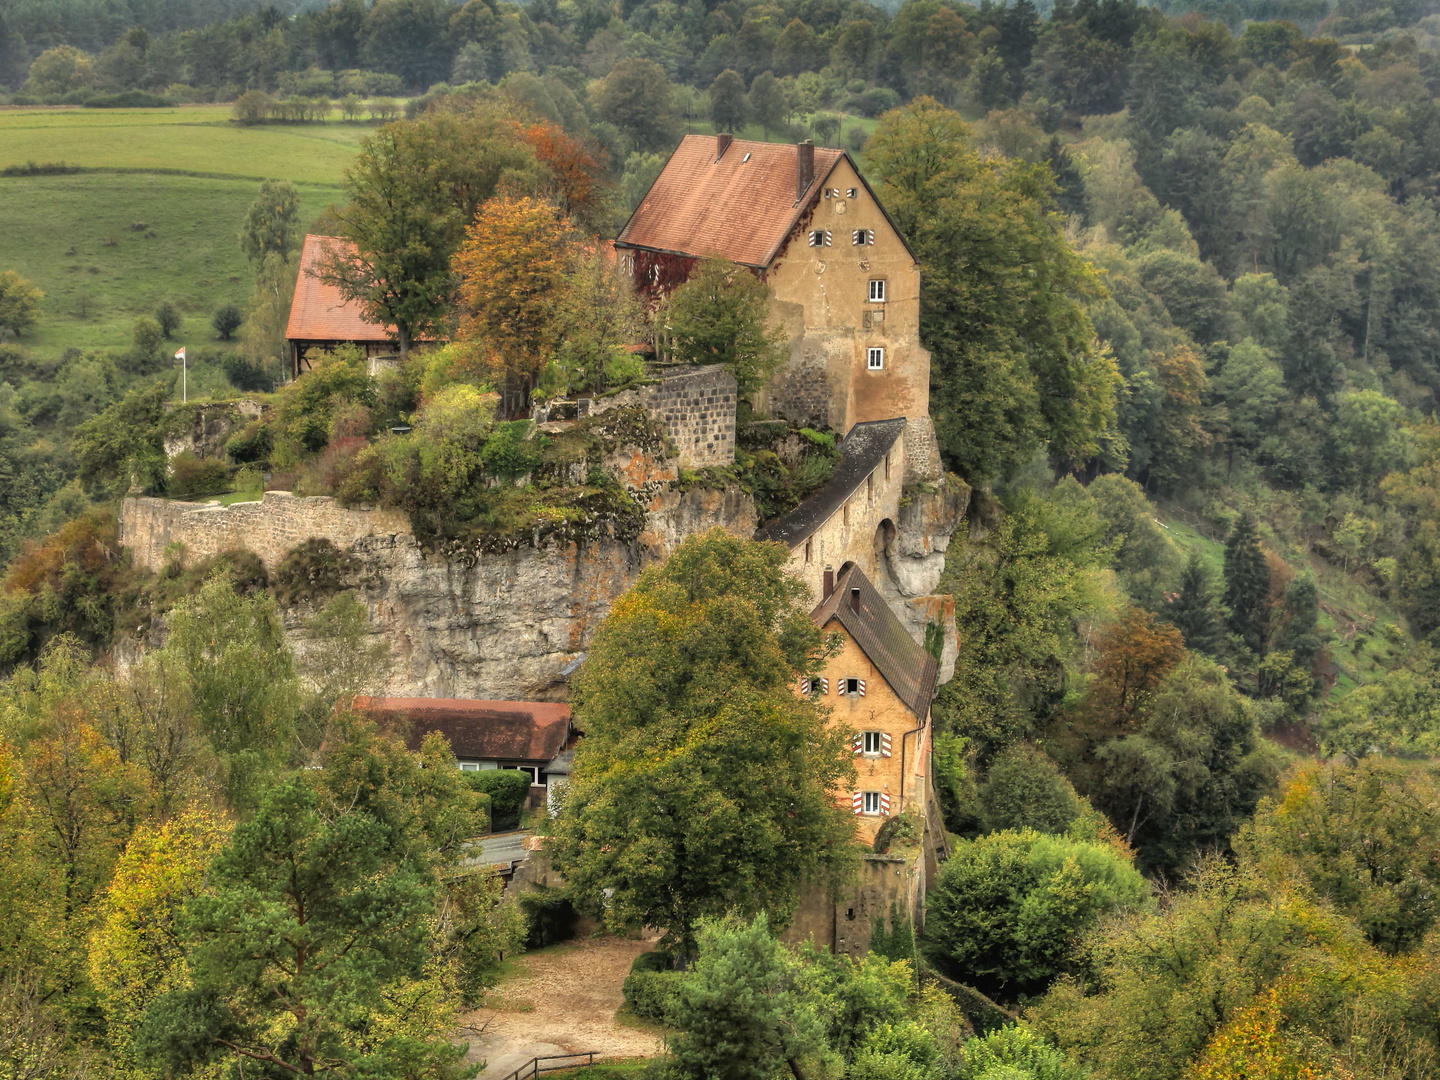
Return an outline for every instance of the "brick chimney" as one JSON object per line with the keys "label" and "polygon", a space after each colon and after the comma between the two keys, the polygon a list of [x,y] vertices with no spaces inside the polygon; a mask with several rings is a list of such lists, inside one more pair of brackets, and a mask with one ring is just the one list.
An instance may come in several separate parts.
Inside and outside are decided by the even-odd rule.
{"label": "brick chimney", "polygon": [[850,607],[853,612],[859,613],[861,609],[860,602],[860,589],[857,587],[852,587],[850,591]]}
{"label": "brick chimney", "polygon": [[716,160],[719,161],[723,156],[733,141],[733,135],[730,133],[718,133],[716,136],[717,150]]}
{"label": "brick chimney", "polygon": [[823,577],[823,593],[822,600],[828,599],[834,590],[834,573],[833,568],[827,565],[824,570]]}
{"label": "brick chimney", "polygon": [[796,202],[800,200],[810,185],[814,177],[814,145],[812,140],[806,140],[797,144]]}

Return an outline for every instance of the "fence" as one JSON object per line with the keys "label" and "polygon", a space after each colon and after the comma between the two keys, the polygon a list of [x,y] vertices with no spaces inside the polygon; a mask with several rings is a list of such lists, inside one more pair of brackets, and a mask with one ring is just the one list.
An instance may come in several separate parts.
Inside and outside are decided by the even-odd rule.
{"label": "fence", "polygon": [[593,1068],[596,1052],[584,1052],[574,1054],[537,1057],[508,1075],[504,1080],[529,1080],[542,1074],[582,1067]]}

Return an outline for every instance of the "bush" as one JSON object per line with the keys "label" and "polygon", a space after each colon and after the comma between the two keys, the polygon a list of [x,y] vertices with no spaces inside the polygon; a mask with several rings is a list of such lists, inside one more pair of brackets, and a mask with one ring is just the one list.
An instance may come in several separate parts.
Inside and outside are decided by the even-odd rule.
{"label": "bush", "polygon": [[169,107],[174,104],[170,99],[164,96],[137,90],[129,90],[115,93],[90,95],[84,99],[83,106],[87,108],[150,108]]}
{"label": "bush", "polygon": [[[212,318],[212,326],[222,341],[230,341],[243,321],[243,314],[240,308],[232,303],[226,303],[216,310]],[[230,376],[227,370],[227,378]]]}
{"label": "bush", "polygon": [[344,590],[354,569],[354,559],[326,538],[313,538],[305,541],[289,552],[276,569],[274,582],[277,601],[286,606],[325,598]]}
{"label": "bush", "polygon": [[233,113],[236,120],[242,125],[250,126],[264,122],[269,116],[273,101],[269,94],[258,90],[251,90],[240,96],[233,104]]}
{"label": "bush", "polygon": [[958,843],[941,874],[938,887],[931,896],[925,931],[943,968],[955,978],[990,994],[1012,997],[1042,990],[1068,963],[1079,935],[1106,913],[1146,902],[1149,886],[1130,862],[1113,847],[1064,839],[1026,830],[997,833]]}
{"label": "bush", "polygon": [[499,832],[516,828],[531,785],[529,774],[514,769],[493,769],[463,773],[465,778],[473,789],[490,795],[492,810],[492,828]]}
{"label": "bush", "polygon": [[681,982],[686,977],[684,972],[668,971],[632,971],[626,978],[622,987],[622,993],[625,1003],[635,1015],[660,1023],[669,1023],[673,1010],[673,1004],[678,996]]}
{"label": "bush", "polygon": [[274,378],[261,363],[255,362],[240,354],[229,353],[222,355],[220,363],[227,380],[236,388],[243,391],[260,392],[269,392],[274,389]]}
{"label": "bush", "polygon": [[1064,833],[1081,811],[1079,799],[1070,783],[1046,754],[1030,746],[1018,744],[1005,750],[995,758],[979,791],[979,802],[983,810],[986,824],[991,831],[1029,829],[1045,833]]}
{"label": "bush", "polygon": [[230,437],[225,446],[225,451],[230,460],[237,464],[261,463],[268,459],[272,446],[272,438],[270,428],[264,421],[257,419],[251,421]]}
{"label": "bush", "polygon": [[182,499],[219,494],[229,491],[231,487],[231,467],[218,459],[200,459],[189,451],[183,451],[171,460],[169,477],[166,484],[166,493],[173,498]]}
{"label": "bush", "polygon": [[180,313],[173,303],[167,300],[162,302],[155,311],[155,321],[159,325],[163,338],[167,340],[171,339],[176,330],[180,327],[181,319]]}
{"label": "bush", "polygon": [[652,950],[640,954],[633,960],[630,972],[645,971],[670,971],[674,969],[674,958],[672,954],[661,950]]}
{"label": "bush", "polygon": [[543,445],[538,437],[532,440],[528,438],[534,427],[533,421],[521,420],[497,424],[480,451],[480,458],[489,474],[501,480],[514,480],[532,471],[540,461],[538,450]]}
{"label": "bush", "polygon": [[579,915],[570,899],[543,887],[535,891],[521,894],[518,903],[527,920],[528,930],[525,943],[528,950],[541,948],[573,939]]}

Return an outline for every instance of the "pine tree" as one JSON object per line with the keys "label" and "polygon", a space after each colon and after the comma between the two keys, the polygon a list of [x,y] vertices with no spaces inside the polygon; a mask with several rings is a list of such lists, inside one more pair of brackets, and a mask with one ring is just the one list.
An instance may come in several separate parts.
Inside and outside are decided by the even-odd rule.
{"label": "pine tree", "polygon": [[1228,624],[1231,630],[1242,638],[1247,647],[1259,654],[1264,653],[1268,619],[1269,570],[1260,546],[1253,519],[1247,514],[1241,514],[1227,540],[1224,559],[1225,592],[1224,601],[1229,610]]}
{"label": "pine tree", "polygon": [[1192,553],[1182,573],[1180,592],[1170,604],[1167,613],[1169,620],[1182,634],[1186,647],[1193,651],[1200,651],[1214,656],[1218,655],[1224,639],[1213,597],[1210,577],[1198,554]]}

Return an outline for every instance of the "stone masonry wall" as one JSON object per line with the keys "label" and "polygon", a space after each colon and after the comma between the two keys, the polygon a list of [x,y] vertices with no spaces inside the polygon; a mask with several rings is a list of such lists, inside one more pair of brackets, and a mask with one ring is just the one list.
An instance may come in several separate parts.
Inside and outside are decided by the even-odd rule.
{"label": "stone masonry wall", "polygon": [[637,404],[643,407],[652,419],[662,423],[683,467],[693,469],[730,465],[734,461],[736,412],[738,396],[735,378],[727,367],[717,364],[676,369],[668,372],[657,383],[604,398],[592,399],[589,408],[592,414]]}
{"label": "stone masonry wall", "polygon": [[125,499],[120,525],[120,539],[138,565],[157,570],[166,562],[165,548],[172,543],[183,544],[188,560],[198,561],[228,549],[244,548],[254,552],[272,570],[293,547],[310,538],[327,538],[343,549],[352,547],[361,537],[410,534],[409,522],[403,514],[382,510],[349,510],[327,497],[298,497],[288,492],[266,491],[260,501],[235,503],[229,506],[180,502],[147,497]]}

